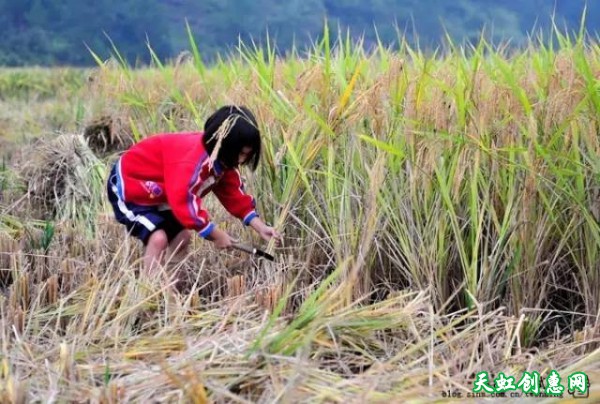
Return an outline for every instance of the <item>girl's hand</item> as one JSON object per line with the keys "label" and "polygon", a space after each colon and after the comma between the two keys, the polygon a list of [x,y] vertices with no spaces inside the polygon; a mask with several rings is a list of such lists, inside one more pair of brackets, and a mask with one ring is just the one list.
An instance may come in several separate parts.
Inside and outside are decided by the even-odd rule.
{"label": "girl's hand", "polygon": [[260,218],[256,217],[250,222],[250,226],[260,235],[260,237],[266,241],[273,239],[277,247],[281,242],[282,237],[280,233],[276,231],[273,227],[266,225]]}
{"label": "girl's hand", "polygon": [[209,235],[208,239],[214,243],[215,247],[219,249],[224,249],[229,248],[237,241],[224,231],[217,228],[215,228]]}
{"label": "girl's hand", "polygon": [[272,239],[274,239],[276,245],[279,245],[281,242],[281,235],[273,228],[269,226],[265,226],[265,227],[261,229],[258,233],[265,241],[269,241]]}

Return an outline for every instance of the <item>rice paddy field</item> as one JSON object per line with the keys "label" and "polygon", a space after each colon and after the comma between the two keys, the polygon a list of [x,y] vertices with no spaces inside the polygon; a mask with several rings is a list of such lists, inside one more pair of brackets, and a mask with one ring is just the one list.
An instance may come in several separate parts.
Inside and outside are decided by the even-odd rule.
{"label": "rice paddy field", "polygon": [[[553,402],[552,396],[491,398],[473,394],[478,374],[488,371],[490,383],[501,374],[516,378],[538,372],[546,390],[553,370],[560,374],[566,401],[600,403],[600,44],[555,32],[555,46],[533,38],[528,48],[515,50],[482,42],[469,47],[447,46],[432,54],[404,45],[397,52],[381,46],[370,51],[344,37],[330,41],[328,34],[307,53],[277,57],[274,49],[245,46],[211,66],[204,65],[193,40],[178,60],[133,69],[117,55],[93,69],[0,69],[0,402],[187,402],[324,402],[329,403],[486,401]],[[264,245],[210,197],[205,201],[219,225],[246,242],[261,246],[277,256],[273,264],[235,251],[218,251],[197,236],[185,261],[165,265],[155,279],[140,278],[141,246],[114,221],[104,193],[106,174],[119,152],[138,140],[158,132],[200,130],[208,114],[225,103],[245,104],[255,112],[263,137],[263,157],[256,173],[245,172],[248,190],[256,196],[260,215],[284,234],[283,246]],[[590,378],[587,399],[568,394],[567,376],[582,371]]]}

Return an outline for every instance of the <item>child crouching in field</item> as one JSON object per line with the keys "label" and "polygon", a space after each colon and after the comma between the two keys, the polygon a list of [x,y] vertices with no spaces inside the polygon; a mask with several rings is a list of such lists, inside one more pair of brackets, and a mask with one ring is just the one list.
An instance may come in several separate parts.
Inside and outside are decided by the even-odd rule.
{"label": "child crouching in field", "polygon": [[107,192],[117,221],[126,226],[131,235],[141,240],[144,245],[144,263],[147,273],[169,253],[181,257],[186,254],[191,235],[190,230],[196,231],[200,236],[213,242],[217,248],[224,249],[232,246],[235,241],[231,236],[211,222],[208,212],[202,207],[202,198],[212,191],[229,213],[238,218],[251,227],[265,240],[280,241],[280,234],[261,220],[256,213],[254,197],[246,193],[238,169],[239,165],[248,165],[255,171],[260,160],[261,144],[260,133],[254,116],[246,107],[224,106],[211,115],[205,122],[204,132],[159,134],[147,138],[134,145],[122,155],[112,168],[107,185]]}

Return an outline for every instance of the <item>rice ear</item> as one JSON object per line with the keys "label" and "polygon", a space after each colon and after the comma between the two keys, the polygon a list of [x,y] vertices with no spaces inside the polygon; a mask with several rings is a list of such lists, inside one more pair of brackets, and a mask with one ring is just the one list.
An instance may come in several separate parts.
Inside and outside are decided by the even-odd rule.
{"label": "rice ear", "polygon": [[229,134],[231,130],[235,125],[237,121],[240,117],[239,115],[232,115],[227,118],[220,126],[218,130],[212,135],[210,139],[216,138],[216,143],[214,148],[210,156],[212,162],[216,161],[220,148],[221,148],[223,139]]}

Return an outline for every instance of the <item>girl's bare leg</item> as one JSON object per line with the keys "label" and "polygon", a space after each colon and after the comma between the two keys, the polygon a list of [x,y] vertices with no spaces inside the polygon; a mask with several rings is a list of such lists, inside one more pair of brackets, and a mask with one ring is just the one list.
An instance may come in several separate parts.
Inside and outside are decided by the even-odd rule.
{"label": "girl's bare leg", "polygon": [[150,235],[144,253],[144,264],[146,275],[152,275],[160,264],[166,250],[169,244],[168,242],[168,238],[164,230],[157,230]]}
{"label": "girl's bare leg", "polygon": [[189,245],[191,238],[190,230],[183,230],[178,233],[176,237],[169,243],[168,247],[169,257],[168,255],[169,260],[175,262],[179,262],[184,259],[187,254]]}
{"label": "girl's bare leg", "polygon": [[167,258],[169,263],[178,271],[174,275],[178,281],[177,288],[181,290],[185,287],[186,274],[184,270],[181,266],[177,265],[186,257],[191,237],[191,232],[188,230],[182,230],[169,244],[168,248],[169,254]]}

